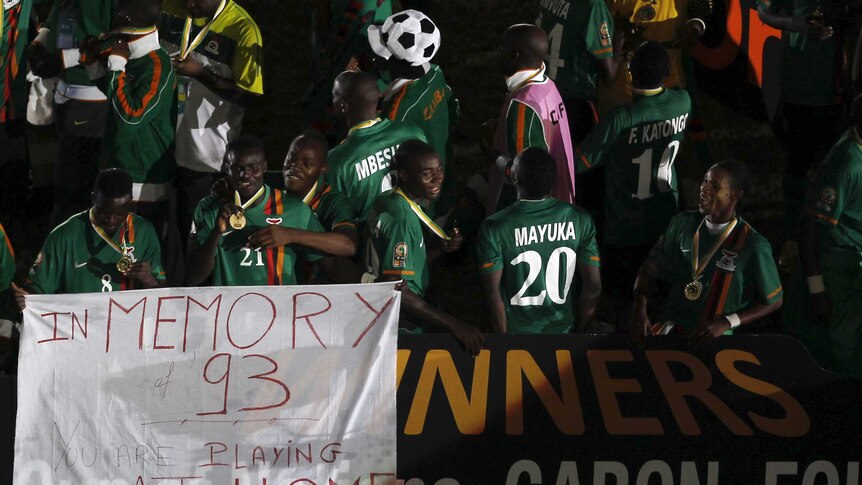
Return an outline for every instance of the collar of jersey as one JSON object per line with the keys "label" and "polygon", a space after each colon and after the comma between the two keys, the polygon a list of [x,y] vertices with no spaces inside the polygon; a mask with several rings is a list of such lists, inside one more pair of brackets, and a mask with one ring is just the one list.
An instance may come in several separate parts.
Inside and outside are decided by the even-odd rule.
{"label": "collar of jersey", "polygon": [[392,98],[395,94],[399,92],[405,87],[411,84],[417,80],[415,79],[408,79],[398,78],[391,82],[384,95],[384,101],[387,101]]}
{"label": "collar of jersey", "polygon": [[645,96],[653,96],[661,93],[664,91],[664,87],[660,87],[651,89],[640,89],[632,88],[632,92],[634,95]]}
{"label": "collar of jersey", "polygon": [[249,212],[255,213],[261,211],[263,211],[269,199],[270,193],[271,188],[267,185],[263,183],[264,192],[260,198],[260,202],[254,206],[243,210],[247,213],[251,213]]}
{"label": "collar of jersey", "polygon": [[129,59],[135,59],[143,57],[160,48],[158,33],[158,31],[154,31],[150,33],[142,36],[130,41],[128,44],[130,52]]}
{"label": "collar of jersey", "polygon": [[545,71],[546,67],[543,62],[539,69],[530,69],[519,71],[512,75],[506,78],[507,87],[509,92],[516,91],[523,86],[531,82],[540,82],[545,80]]}
{"label": "collar of jersey", "polygon": [[360,132],[364,132],[374,127],[378,127],[383,126],[383,119],[379,117],[372,120],[363,121],[355,125],[349,129],[348,133],[348,137],[352,135],[357,134]]}

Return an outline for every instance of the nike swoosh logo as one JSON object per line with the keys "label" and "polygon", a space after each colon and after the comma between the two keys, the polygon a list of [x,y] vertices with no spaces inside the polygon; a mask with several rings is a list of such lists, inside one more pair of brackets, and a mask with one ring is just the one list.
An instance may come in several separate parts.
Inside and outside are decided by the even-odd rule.
{"label": "nike swoosh logo", "polygon": [[681,249],[682,252],[691,252],[691,249]]}
{"label": "nike swoosh logo", "polygon": [[75,263],[75,268],[81,268],[87,265],[88,264],[86,261],[83,263]]}
{"label": "nike swoosh logo", "polygon": [[89,121],[88,120],[78,121],[77,120],[73,121],[74,125],[77,126],[85,124]]}

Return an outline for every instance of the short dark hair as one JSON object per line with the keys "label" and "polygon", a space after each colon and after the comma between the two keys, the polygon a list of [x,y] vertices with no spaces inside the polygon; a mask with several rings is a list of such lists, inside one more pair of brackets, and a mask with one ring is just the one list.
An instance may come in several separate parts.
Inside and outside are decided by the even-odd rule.
{"label": "short dark hair", "polygon": [[729,184],[733,190],[740,190],[745,194],[749,194],[752,186],[751,181],[751,172],[747,165],[739,160],[728,159],[716,163],[715,167],[725,171],[729,176]]}
{"label": "short dark hair", "polygon": [[547,197],[550,194],[555,183],[556,175],[556,162],[549,152],[539,147],[529,147],[517,155],[518,160],[517,185],[523,189],[528,197],[535,198]]}
{"label": "short dark hair", "polygon": [[125,170],[118,168],[109,168],[99,172],[96,177],[93,192],[94,195],[105,199],[114,199],[124,197],[132,194],[132,181],[131,177]]}
{"label": "short dark hair", "polygon": [[404,142],[397,148],[392,164],[392,170],[407,170],[411,164],[424,157],[430,155],[434,155],[439,156],[434,148],[430,145],[418,139],[412,139]]}
{"label": "short dark hair", "polygon": [[227,159],[228,154],[233,153],[238,156],[255,153],[259,153],[265,161],[266,155],[263,143],[257,137],[250,135],[241,135],[227,144],[225,152],[225,156]]}
{"label": "short dark hair", "polygon": [[328,152],[329,148],[328,142],[325,136],[318,131],[314,130],[306,130],[296,138],[302,138],[306,140],[317,144],[323,149],[324,155]]}
{"label": "short dark hair", "polygon": [[663,81],[670,73],[670,60],[667,51],[658,42],[652,41],[647,41],[640,45],[635,51],[629,63],[629,69],[631,73],[633,87],[643,89],[659,87]]}

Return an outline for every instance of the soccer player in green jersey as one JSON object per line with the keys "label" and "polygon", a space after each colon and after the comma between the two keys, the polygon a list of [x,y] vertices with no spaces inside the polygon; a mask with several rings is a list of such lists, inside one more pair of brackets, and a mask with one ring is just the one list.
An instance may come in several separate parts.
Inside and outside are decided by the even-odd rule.
{"label": "soccer player in green jersey", "polygon": [[629,64],[635,98],[631,103],[615,108],[598,124],[575,150],[578,174],[605,166],[605,178],[603,234],[603,278],[605,291],[615,299],[620,313],[624,315],[631,306],[633,281],[641,264],[678,209],[678,185],[674,162],[680,150],[692,106],[689,94],[682,88],[663,88],[662,81],[669,74],[669,55],[659,43],[650,41],[643,44],[636,50]]}
{"label": "soccer player in green jersey", "polygon": [[845,375],[862,376],[862,296],[862,136],[862,98],[856,97],[850,114],[854,124],[832,148],[821,166],[810,189],[802,226],[802,237],[800,247],[801,268],[796,268],[788,293],[790,297],[784,313],[785,328],[802,338],[816,360],[828,369]]}
{"label": "soccer player in green jersey", "polygon": [[429,282],[429,263],[440,251],[453,252],[459,249],[463,238],[458,234],[448,235],[425,214],[418,202],[424,199],[433,200],[439,197],[444,175],[439,157],[431,146],[418,140],[410,140],[401,145],[395,155],[398,183],[396,188],[377,197],[368,219],[369,237],[366,264],[369,273],[362,278],[363,282],[376,280],[383,281],[405,280],[407,286],[402,293],[402,314],[399,326],[418,333],[431,327],[439,327],[450,331],[465,347],[471,354],[476,355],[481,347],[482,335],[478,329],[428,304],[424,299]]}
{"label": "soccer player in green jersey", "polygon": [[[371,48],[378,56],[376,60],[389,74],[390,81],[383,94],[382,116],[394,121],[411,121],[421,129],[440,157],[446,173],[442,194],[435,204],[434,211],[443,214],[450,208],[454,195],[454,177],[451,165],[446,162],[451,149],[450,136],[451,126],[459,115],[458,101],[447,83],[442,68],[431,63],[441,44],[440,31],[430,18],[416,10],[405,10],[389,17],[382,27],[371,25],[368,30],[368,40]],[[401,37],[412,39],[412,43],[406,49]]]}
{"label": "soccer player in green jersey", "polygon": [[282,191],[273,189],[263,183],[263,177],[266,167],[265,152],[261,142],[252,136],[241,136],[228,144],[225,156],[233,200],[226,201],[212,194],[201,201],[196,208],[193,229],[189,240],[188,279],[190,285],[201,284],[210,277],[215,286],[272,285],[296,284],[295,262],[300,256],[311,263],[321,258],[320,254],[302,247],[292,245],[282,246],[264,243],[264,237],[276,233],[272,225],[318,232],[324,230],[310,209],[300,200],[284,196]]}
{"label": "soccer player in green jersey", "polygon": [[132,180],[128,173],[119,169],[109,169],[98,173],[93,191],[91,208],[73,216],[53,230],[48,236],[29,273],[30,283],[15,292],[20,305],[23,309],[23,295],[29,292],[43,294],[101,292],[158,287],[164,282],[165,276],[162,266],[159,242],[152,224],[129,211],[132,203]]}
{"label": "soccer player in green jersey", "polygon": [[379,95],[375,78],[368,73],[347,71],[337,76],[333,90],[333,106],[337,115],[346,121],[347,125],[351,127],[345,140],[330,150],[328,157],[329,169],[324,178],[334,189],[346,195],[354,210],[354,218],[360,227],[365,222],[368,212],[378,195],[392,188],[389,164],[399,145],[407,140],[416,139],[426,142],[426,137],[414,123],[392,121],[377,117],[377,106]]}
{"label": "soccer player in green jersey", "polygon": [[[674,217],[639,271],[635,285],[630,330],[634,339],[641,339],[646,335],[671,332],[688,334],[694,342],[730,333],[735,328],[767,316],[782,307],[783,292],[769,242],[736,214],[737,204],[751,188],[749,169],[742,162],[727,160],[713,165],[707,172],[701,185],[699,212],[683,212]],[[653,326],[647,311],[648,302],[653,296],[655,279],[669,282],[670,289],[658,321],[663,322]]]}
{"label": "soccer player in green jersey", "polygon": [[[550,197],[556,171],[555,161],[544,149],[532,147],[516,156],[512,168],[512,178],[518,190],[518,202],[486,219],[480,232],[477,248],[485,300],[489,309],[493,328],[500,333],[566,333],[575,328],[583,332],[590,321],[601,292],[600,261],[592,219],[583,209]],[[576,268],[583,283],[579,298],[576,304],[573,282]]]}

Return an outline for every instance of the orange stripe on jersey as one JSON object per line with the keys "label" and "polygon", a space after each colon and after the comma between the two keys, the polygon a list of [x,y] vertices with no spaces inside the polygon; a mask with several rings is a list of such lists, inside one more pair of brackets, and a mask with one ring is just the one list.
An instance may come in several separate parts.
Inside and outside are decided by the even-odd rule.
{"label": "orange stripe on jersey", "polygon": [[605,53],[610,52],[614,49],[611,47],[607,47],[609,48],[605,48],[593,51],[593,54],[596,55],[604,54]]}
{"label": "orange stripe on jersey", "polygon": [[516,126],[516,152],[519,153],[524,150],[524,136],[526,107],[523,103],[518,103],[518,110]]}
{"label": "orange stripe on jersey", "polygon": [[494,264],[493,262],[489,262],[482,265],[481,265],[480,269],[486,269],[491,267],[495,265]]}
{"label": "orange stripe on jersey", "polygon": [[339,222],[341,223],[337,223],[332,226],[332,229],[343,226],[346,227],[351,227],[356,228],[355,224],[351,222]]}
{"label": "orange stripe on jersey", "polygon": [[134,243],[135,239],[135,233],[132,214],[128,214],[126,224],[127,222],[128,240],[129,243]]}
{"label": "orange stripe on jersey", "polygon": [[779,286],[778,288],[768,295],[767,296],[767,300],[770,300],[777,295],[783,290],[782,286]]}
{"label": "orange stripe on jersey", "polygon": [[598,256],[592,256],[591,255],[590,260],[595,261],[599,261],[602,259]]}
{"label": "orange stripe on jersey", "polygon": [[587,168],[588,168],[592,167],[589,161],[581,151],[578,147],[574,147],[576,153]]}
{"label": "orange stripe on jersey", "polygon": [[11,242],[6,234],[6,231],[4,227],[0,223],[0,231],[2,231],[4,237],[4,241],[7,248],[9,252],[13,258],[13,260],[15,256],[13,248],[11,244]]}
{"label": "orange stripe on jersey", "polygon": [[414,275],[415,273],[414,271],[404,270],[384,270],[382,273],[386,275]]}
{"label": "orange stripe on jersey", "polygon": [[409,83],[402,87],[402,88],[396,96],[391,108],[387,116],[390,120],[394,120],[401,102],[406,94]]}
{"label": "orange stripe on jersey", "polygon": [[835,219],[814,211],[810,209],[806,209],[807,212],[811,215],[817,218],[830,223],[833,225],[837,225],[839,221]]}
{"label": "orange stripe on jersey", "polygon": [[[284,284],[283,276],[284,254],[284,247],[278,247],[276,251],[276,265],[275,269],[276,275],[276,284]],[[283,210],[282,191],[275,191],[275,209],[277,214],[282,214]]]}
{"label": "orange stripe on jersey", "polygon": [[148,54],[153,61],[153,74],[148,91],[144,95],[141,102],[141,106],[137,108],[132,108],[127,99],[124,90],[126,86],[126,73],[123,72],[118,75],[118,84],[117,95],[121,106],[127,115],[134,116],[141,116],[145,111],[149,102],[150,102],[157,92],[162,69],[161,61],[156,52],[154,51]]}

